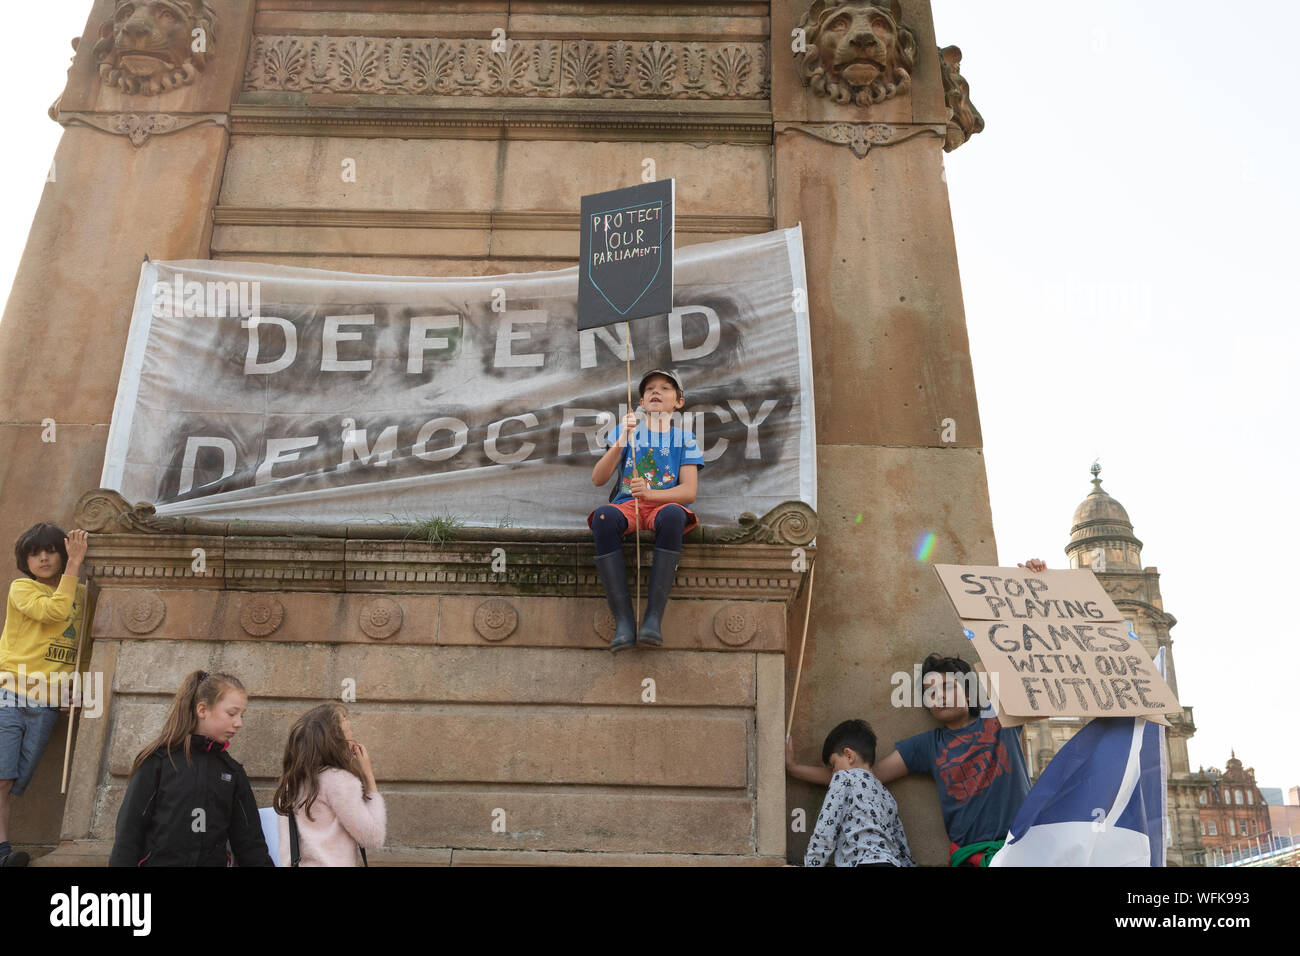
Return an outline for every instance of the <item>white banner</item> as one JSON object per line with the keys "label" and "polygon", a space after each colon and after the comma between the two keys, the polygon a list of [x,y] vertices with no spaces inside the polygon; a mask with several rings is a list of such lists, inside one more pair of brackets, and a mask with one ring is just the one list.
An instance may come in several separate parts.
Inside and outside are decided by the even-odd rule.
{"label": "white banner", "polygon": [[[220,261],[145,262],[135,305],[101,482],[132,501],[153,501],[159,514],[232,519],[370,523],[450,515],[469,525],[577,529],[608,494],[589,480],[605,434],[626,403],[624,325],[576,331],[577,270],[471,278],[387,277]],[[782,501],[797,499],[816,507],[814,411],[801,231],[800,227],[678,250],[673,313],[631,322],[633,404],[640,374],[656,366],[676,369],[685,384],[684,427],[695,432],[705,457],[694,509],[704,524],[727,524],[747,510],[761,515]]]}

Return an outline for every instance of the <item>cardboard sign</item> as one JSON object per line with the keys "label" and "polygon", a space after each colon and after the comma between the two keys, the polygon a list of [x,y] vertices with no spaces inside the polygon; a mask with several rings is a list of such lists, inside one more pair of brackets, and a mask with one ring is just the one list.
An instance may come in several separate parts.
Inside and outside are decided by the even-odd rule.
{"label": "cardboard sign", "polygon": [[1176,697],[1156,669],[1149,655],[1123,622],[963,621],[962,625],[991,676],[992,692],[1001,711],[1012,717],[1143,717],[1164,722],[1163,715],[1181,710]]}
{"label": "cardboard sign", "polygon": [[[1042,720],[1047,718],[1026,718],[1007,714],[999,699],[993,682],[989,677],[987,670],[981,662],[977,660],[973,665],[978,677],[981,687],[986,689],[989,703],[994,711],[994,715],[1003,727],[1014,727]],[[967,631],[968,635],[974,633]]]}
{"label": "cardboard sign", "polygon": [[670,179],[582,197],[578,305],[578,327],[580,331],[673,311],[674,181]]}
{"label": "cardboard sign", "polygon": [[941,565],[935,568],[962,621],[962,626],[989,675],[990,690],[999,713],[1014,724],[1049,717],[1142,717],[1167,724],[1163,714],[1179,712],[1181,705],[1091,571],[1049,571],[1038,574],[1022,569]]}
{"label": "cardboard sign", "polygon": [[936,570],[960,618],[967,620],[1042,620],[1091,622],[1124,620],[1124,615],[1117,609],[1091,571],[1049,571],[1036,574],[1026,569],[971,566],[935,565]]}

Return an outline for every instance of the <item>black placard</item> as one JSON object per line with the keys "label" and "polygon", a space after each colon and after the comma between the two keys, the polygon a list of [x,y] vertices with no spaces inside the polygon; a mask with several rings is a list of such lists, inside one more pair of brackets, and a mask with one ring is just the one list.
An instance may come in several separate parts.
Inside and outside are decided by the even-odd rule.
{"label": "black placard", "polygon": [[583,330],[671,312],[673,288],[674,180],[670,179],[581,197],[582,225],[580,251],[578,309],[578,330]]}

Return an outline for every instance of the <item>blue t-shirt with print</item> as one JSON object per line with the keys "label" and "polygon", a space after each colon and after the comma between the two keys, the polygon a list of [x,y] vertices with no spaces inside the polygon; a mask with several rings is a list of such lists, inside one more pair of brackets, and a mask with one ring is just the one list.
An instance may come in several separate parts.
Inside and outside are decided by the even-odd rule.
{"label": "blue t-shirt with print", "polygon": [[1020,743],[1022,727],[1004,728],[995,717],[977,718],[957,731],[942,727],[896,742],[896,748],[910,773],[929,773],[936,782],[945,829],[951,841],[961,846],[979,842],[1005,839],[1030,787]]}
{"label": "blue t-shirt with print", "polygon": [[[619,493],[614,499],[615,504],[632,500],[629,483],[633,476],[632,459],[632,446],[635,445],[636,473],[646,480],[648,488],[656,490],[674,488],[678,484],[682,465],[704,466],[704,461],[696,439],[693,433],[674,427],[665,432],[650,431],[642,421],[633,433],[632,441],[623,451]],[[621,423],[609,443],[615,445],[622,430]]]}

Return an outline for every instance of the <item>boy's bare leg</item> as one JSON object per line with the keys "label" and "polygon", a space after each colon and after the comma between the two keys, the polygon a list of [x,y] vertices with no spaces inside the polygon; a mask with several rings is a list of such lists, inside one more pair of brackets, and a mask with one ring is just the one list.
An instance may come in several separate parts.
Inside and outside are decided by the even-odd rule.
{"label": "boy's bare leg", "polygon": [[[0,844],[8,844],[8,828],[10,809],[11,790],[14,779],[0,780]],[[0,866],[9,867],[26,867],[29,863],[31,857],[24,851],[18,851],[10,850],[0,856]]]}
{"label": "boy's bare leg", "polygon": [[8,827],[10,812],[10,791],[14,782],[13,780],[0,780],[0,843],[8,842]]}

